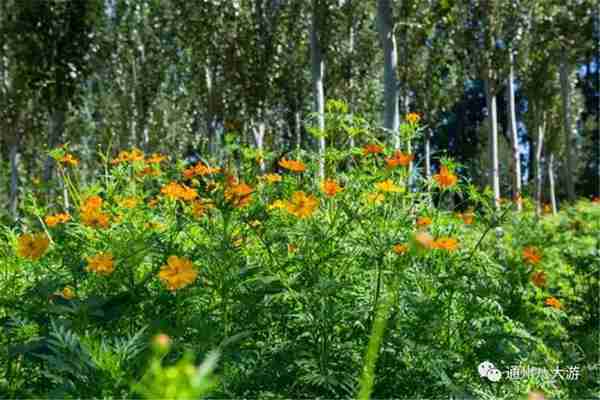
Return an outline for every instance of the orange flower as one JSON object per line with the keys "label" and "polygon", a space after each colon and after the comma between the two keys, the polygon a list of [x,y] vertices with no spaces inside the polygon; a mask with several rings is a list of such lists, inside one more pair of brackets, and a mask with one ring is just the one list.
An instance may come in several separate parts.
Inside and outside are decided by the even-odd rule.
{"label": "orange flower", "polygon": [[149,208],[155,208],[157,206],[159,199],[155,197],[148,199],[148,203],[147,203]]}
{"label": "orange flower", "polygon": [[95,228],[108,228],[110,224],[108,215],[104,213],[99,210],[93,209],[83,209],[80,214],[81,220],[83,224]]}
{"label": "orange flower", "polygon": [[232,184],[225,190],[224,195],[226,200],[231,203],[234,207],[238,208],[242,208],[250,203],[253,190],[250,186],[244,183],[240,183],[238,184]]}
{"label": "orange flower", "polygon": [[541,253],[536,247],[530,246],[523,249],[522,256],[525,262],[533,265],[537,265],[541,260]]}
{"label": "orange flower", "polygon": [[394,244],[393,250],[396,254],[401,255],[405,254],[408,250],[408,246],[404,244],[396,244],[395,246]]}
{"label": "orange flower", "polygon": [[380,192],[395,193],[402,192],[403,188],[396,185],[390,180],[389,179],[382,182],[376,183],[376,187]]}
{"label": "orange flower", "polygon": [[88,265],[85,270],[89,272],[94,272],[98,274],[105,275],[109,275],[113,272],[115,267],[112,253],[109,252],[105,253],[100,253],[88,258],[87,257]]}
{"label": "orange flower", "polygon": [[161,172],[159,171],[161,170],[156,167],[151,165],[144,168],[136,174],[136,175],[140,177],[149,176],[159,176]]}
{"label": "orange flower", "polygon": [[532,283],[536,286],[541,288],[542,287],[546,286],[546,275],[543,271],[539,271],[532,274],[531,279]]}
{"label": "orange flower", "polygon": [[44,254],[47,249],[49,245],[49,239],[45,233],[39,233],[35,234],[23,234],[18,237],[18,246],[17,253],[20,257],[27,258],[33,261],[37,260]]}
{"label": "orange flower", "polygon": [[328,197],[334,197],[335,195],[343,190],[337,183],[336,181],[328,179],[327,179],[322,183],[321,188],[324,194]]}
{"label": "orange flower", "polygon": [[394,154],[391,158],[386,159],[387,168],[391,169],[399,166],[409,166],[410,162],[414,160],[414,155],[402,153],[400,150],[396,150]]}
{"label": "orange flower", "polygon": [[87,210],[97,210],[101,208],[103,203],[103,199],[96,195],[94,195],[89,197],[84,201],[82,206],[81,207],[82,211]]}
{"label": "orange flower", "polygon": [[462,219],[464,224],[468,225],[472,224],[474,220],[474,216],[473,212],[467,212],[465,213],[457,213],[457,217],[461,219]]}
{"label": "orange flower", "polygon": [[417,245],[422,248],[426,249],[430,249],[434,248],[435,243],[431,235],[425,231],[420,231],[415,234],[414,238]]}
{"label": "orange flower", "polygon": [[432,222],[431,218],[424,216],[423,217],[419,217],[416,222],[416,225],[420,228],[424,228],[430,225]]}
{"label": "orange flower", "polygon": [[175,200],[180,199],[185,201],[189,201],[194,199],[198,197],[197,192],[193,189],[185,185],[182,185],[174,181],[173,181],[166,185],[161,188],[161,193],[170,198]]}
{"label": "orange flower", "polygon": [[453,238],[444,237],[437,239],[433,244],[433,248],[445,250],[450,252],[454,251],[458,249],[458,241]]}
{"label": "orange flower", "polygon": [[560,301],[554,297],[550,297],[545,300],[545,304],[556,309],[561,309],[562,307],[562,305]]}
{"label": "orange flower", "polygon": [[166,285],[169,290],[174,291],[187,286],[195,281],[198,274],[191,261],[185,258],[181,258],[173,255],[168,258],[167,265],[163,265],[159,273],[159,278]]}
{"label": "orange flower", "polygon": [[166,160],[167,158],[166,156],[158,153],[154,153],[146,159],[146,163],[151,164],[158,164]]}
{"label": "orange flower", "polygon": [[199,162],[194,166],[187,169],[183,171],[184,178],[190,179],[195,176],[204,176],[213,174],[221,172],[221,168],[211,167],[201,162]]}
{"label": "orange flower", "polygon": [[75,297],[75,293],[72,288],[68,287],[66,287],[60,292],[60,296],[67,300],[70,300],[74,298]]}
{"label": "orange flower", "polygon": [[286,210],[291,214],[299,218],[306,218],[310,216],[314,213],[318,206],[319,202],[317,198],[311,195],[306,195],[303,191],[294,192],[290,201],[286,202]]}
{"label": "orange flower", "polygon": [[304,164],[300,161],[292,160],[281,159],[278,163],[280,166],[284,168],[293,172],[304,172],[306,168]]}
{"label": "orange flower", "polygon": [[383,147],[377,144],[368,144],[363,147],[363,154],[364,156],[368,156],[370,154],[379,154],[383,152]]}
{"label": "orange flower", "polygon": [[66,153],[65,155],[58,159],[58,161],[62,164],[66,166],[76,166],[79,164],[79,160],[72,155],[73,154]]}
{"label": "orange flower", "polygon": [[287,245],[287,249],[289,253],[293,253],[297,251],[298,249],[299,248],[295,245],[291,243],[288,243]]}
{"label": "orange flower", "polygon": [[59,214],[49,215],[44,218],[44,219],[48,227],[53,227],[59,224],[67,223],[70,219],[70,215],[67,213],[57,213]]}
{"label": "orange flower", "polygon": [[138,161],[142,161],[144,158],[144,154],[138,149],[135,148],[130,151],[121,151],[116,158],[110,162],[114,165],[122,163]]}
{"label": "orange flower", "polygon": [[271,184],[282,181],[282,179],[281,175],[277,174],[267,174],[263,176],[263,179],[267,182]]}
{"label": "orange flower", "polygon": [[418,113],[412,112],[405,116],[406,121],[410,123],[411,124],[417,124],[421,119],[420,115]]}
{"label": "orange flower", "polygon": [[440,187],[445,189],[453,186],[457,183],[458,177],[451,172],[450,172],[446,166],[442,166],[439,173],[434,175],[433,178],[438,184]]}

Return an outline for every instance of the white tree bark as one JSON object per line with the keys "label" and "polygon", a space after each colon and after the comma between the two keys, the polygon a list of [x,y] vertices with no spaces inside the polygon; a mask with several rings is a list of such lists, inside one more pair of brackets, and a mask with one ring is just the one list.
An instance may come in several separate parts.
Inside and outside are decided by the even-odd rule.
{"label": "white tree bark", "polygon": [[557,215],[557,207],[555,190],[554,167],[554,154],[550,153],[548,156],[548,163],[547,168],[548,168],[547,172],[549,181],[549,191],[552,210],[553,215]]}
{"label": "white tree bark", "polygon": [[521,192],[522,191],[521,184],[520,151],[517,128],[515,99],[514,76],[514,55],[511,49],[509,52],[509,59],[510,67],[508,79],[508,113],[510,134],[511,148],[512,179],[513,195],[513,200],[516,201],[517,211],[522,211]]}
{"label": "white tree bark", "polygon": [[[323,80],[325,67],[319,34],[319,30],[317,13],[318,13],[317,5],[318,1],[313,1],[313,11],[310,35],[311,63],[311,70],[313,87],[314,105],[314,111],[317,115],[317,126],[321,136],[325,131],[325,119],[324,108],[325,104]],[[318,176],[323,180],[325,176],[325,149],[326,145],[324,136],[318,137],[319,161],[319,167]]]}
{"label": "white tree bark", "polygon": [[393,13],[390,0],[378,0],[377,5],[377,26],[384,55],[384,127],[392,132],[394,136],[394,148],[400,148],[400,140],[398,132],[399,120],[399,104],[397,74],[397,48],[393,25]]}
{"label": "white tree bark", "polygon": [[567,193],[569,201],[575,201],[574,175],[576,171],[575,162],[575,137],[571,111],[571,84],[569,78],[571,68],[566,57],[566,52],[563,51],[560,67],[560,80],[562,104],[562,109],[564,125],[564,129],[566,137],[566,142],[567,166],[566,177]]}
{"label": "white tree bark", "polygon": [[425,133],[425,141],[424,145],[425,149],[425,175],[428,181],[431,177],[431,137],[433,136],[433,132],[431,128],[428,128],[426,132]]}
{"label": "white tree bark", "polygon": [[489,143],[488,143],[490,162],[490,183],[494,194],[495,206],[499,208],[500,202],[500,191],[499,168],[498,145],[498,133],[497,110],[497,96],[494,89],[491,85],[490,79],[486,77],[485,82],[486,102],[488,110],[489,136]]}
{"label": "white tree bark", "polygon": [[264,148],[264,142],[265,128],[266,126],[264,120],[260,120],[253,125],[252,129],[256,147],[261,156],[259,163],[259,168],[262,174],[266,172],[266,168],[264,160],[262,157]]}
{"label": "white tree bark", "polygon": [[541,215],[542,207],[542,194],[543,172],[541,164],[544,138],[544,127],[542,121],[538,121],[537,128],[537,134],[535,154],[535,191],[536,211],[536,215]]}

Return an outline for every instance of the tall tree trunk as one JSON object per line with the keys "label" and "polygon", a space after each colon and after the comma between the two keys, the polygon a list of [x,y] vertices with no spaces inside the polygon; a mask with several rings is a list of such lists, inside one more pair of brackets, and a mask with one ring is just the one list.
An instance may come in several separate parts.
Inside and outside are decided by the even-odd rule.
{"label": "tall tree trunk", "polygon": [[[66,113],[66,106],[61,104],[56,106],[51,112],[49,122],[48,145],[48,150],[51,150],[58,145],[63,135]],[[52,178],[54,163],[53,157],[47,156],[44,167],[43,180],[47,183]]]}
{"label": "tall tree trunk", "polygon": [[393,25],[393,11],[391,5],[390,0],[378,0],[377,5],[377,27],[384,54],[384,128],[390,130],[394,136],[394,147],[398,149],[400,146],[400,140],[398,132],[399,120],[399,104],[397,74],[397,48]]}
{"label": "tall tree trunk", "polygon": [[302,141],[302,124],[301,113],[300,111],[296,111],[294,115],[295,123],[294,127],[295,135],[295,139],[296,141],[295,146],[298,151],[301,147]]}
{"label": "tall tree trunk", "polygon": [[510,67],[508,79],[508,114],[510,134],[511,150],[512,177],[513,199],[516,203],[517,209],[520,213],[522,209],[521,192],[521,178],[520,155],[520,149],[518,137],[516,115],[516,113],[514,79],[514,55],[511,48],[509,52],[509,57]]}
{"label": "tall tree trunk", "polygon": [[554,167],[554,153],[549,153],[548,156],[548,163],[547,168],[548,168],[547,172],[549,181],[549,192],[553,215],[557,215],[557,207],[555,190]]}
{"label": "tall tree trunk", "polygon": [[537,126],[537,134],[535,156],[535,191],[536,211],[536,215],[541,215],[542,207],[542,194],[543,172],[541,164],[544,138],[544,125],[542,121],[538,121]]}
{"label": "tall tree trunk", "polygon": [[574,149],[575,151],[575,137],[573,127],[571,109],[571,89],[569,77],[571,71],[571,67],[568,63],[566,52],[567,51],[563,50],[560,66],[560,80],[562,104],[562,109],[564,125],[564,129],[566,137],[567,168],[566,173],[566,177],[567,193],[569,201],[575,201],[575,196],[574,175],[576,171]]}
{"label": "tall tree trunk", "polygon": [[18,212],[18,204],[19,182],[19,173],[18,169],[19,157],[18,151],[19,147],[19,138],[18,134],[15,129],[14,137],[13,137],[9,144],[10,148],[9,156],[10,160],[11,176],[10,185],[9,208],[10,215],[14,222],[18,217],[17,210]]}
{"label": "tall tree trunk", "polygon": [[205,77],[205,81],[208,101],[207,108],[206,123],[208,139],[208,145],[209,153],[212,155],[216,154],[216,131],[215,127],[216,123],[215,108],[215,98],[213,84],[213,72],[210,66],[210,60],[207,59],[207,61],[204,67]]}
{"label": "tall tree trunk", "polygon": [[425,133],[425,138],[424,136],[425,141],[424,145],[425,149],[425,175],[428,180],[431,178],[431,139],[433,135],[433,130],[430,128],[428,128]]}
{"label": "tall tree trunk", "polygon": [[489,116],[488,114],[489,132],[488,143],[490,162],[490,182],[494,195],[495,206],[498,208],[500,204],[499,162],[498,151],[498,133],[497,110],[497,95],[489,77],[489,74],[486,74],[485,84],[486,100]]}
{"label": "tall tree trunk", "polygon": [[320,135],[318,139],[319,149],[319,168],[318,175],[322,180],[325,176],[325,137],[323,136],[325,132],[325,124],[324,103],[325,103],[323,82],[325,65],[324,63],[319,30],[321,27],[319,23],[319,0],[313,0],[313,11],[310,35],[311,63],[311,70],[313,86],[314,106],[314,111],[317,115],[318,128]]}
{"label": "tall tree trunk", "polygon": [[265,123],[263,120],[262,112],[260,112],[259,121],[252,126],[253,135],[255,140],[256,149],[258,150],[260,159],[258,161],[260,171],[264,174],[266,172],[266,168],[265,163],[263,157],[264,143],[265,127]]}

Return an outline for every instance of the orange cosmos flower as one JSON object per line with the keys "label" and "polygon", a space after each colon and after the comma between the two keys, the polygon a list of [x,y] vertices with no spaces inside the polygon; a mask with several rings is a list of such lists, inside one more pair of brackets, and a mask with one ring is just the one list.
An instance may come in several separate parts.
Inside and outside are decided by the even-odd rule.
{"label": "orange cosmos flower", "polygon": [[18,246],[17,253],[20,257],[27,258],[34,261],[40,258],[45,252],[49,246],[49,239],[45,233],[37,233],[35,234],[21,234],[18,238]]}
{"label": "orange cosmos flower", "polygon": [[414,238],[416,243],[418,247],[426,249],[430,249],[434,248],[435,243],[431,235],[425,231],[420,231],[415,234]]}
{"label": "orange cosmos flower", "polygon": [[411,124],[417,124],[421,119],[420,115],[418,113],[412,112],[405,116],[406,121],[410,123]]}
{"label": "orange cosmos flower", "polygon": [[389,179],[382,182],[376,183],[375,185],[378,190],[382,192],[393,193],[395,193],[402,192],[402,188],[396,185],[390,180]]}
{"label": "orange cosmos flower", "polygon": [[310,216],[314,213],[318,206],[319,202],[317,198],[311,195],[306,195],[303,191],[294,192],[290,201],[286,202],[286,210],[291,214],[299,218],[306,218]]}
{"label": "orange cosmos flower", "polygon": [[391,158],[386,159],[387,168],[389,169],[394,168],[398,166],[409,166],[410,162],[414,160],[414,155],[402,153],[400,150],[396,150],[394,154]]}
{"label": "orange cosmos flower", "polygon": [[166,185],[161,188],[161,193],[170,198],[175,200],[180,199],[185,201],[189,201],[194,199],[198,197],[197,192],[193,189],[185,185],[182,185],[174,181],[173,181]]}
{"label": "orange cosmos flower", "polygon": [[396,254],[401,255],[405,254],[408,250],[408,246],[404,244],[396,244],[395,246],[394,244],[393,250]]}
{"label": "orange cosmos flower", "polygon": [[450,172],[446,166],[442,166],[439,173],[434,175],[433,178],[437,183],[440,187],[445,189],[453,186],[457,183],[458,177],[451,172]]}
{"label": "orange cosmos flower", "polygon": [[57,213],[59,214],[49,215],[44,218],[45,224],[49,227],[53,227],[59,224],[61,224],[65,223],[69,221],[71,217],[68,213]]}
{"label": "orange cosmos flower", "polygon": [[83,205],[82,203],[81,209],[82,211],[87,210],[97,210],[101,208],[103,203],[103,199],[97,195],[93,195],[84,200]]}
{"label": "orange cosmos flower", "polygon": [[562,305],[560,301],[554,297],[550,297],[545,300],[545,304],[553,308],[557,309],[561,309],[562,307]]}
{"label": "orange cosmos flower", "polygon": [[158,153],[154,153],[145,160],[146,163],[151,164],[159,164],[167,159],[168,158],[164,155]]}
{"label": "orange cosmos flower", "polygon": [[114,165],[122,163],[138,161],[144,161],[144,153],[138,149],[135,148],[130,151],[121,151],[116,158],[110,162]]}
{"label": "orange cosmos flower", "polygon": [[343,190],[337,183],[336,181],[328,179],[326,179],[321,185],[321,189],[323,192],[327,197],[334,197],[335,195]]}
{"label": "orange cosmos flower", "polygon": [[424,216],[423,217],[419,217],[416,222],[416,225],[420,228],[424,228],[430,225],[432,222],[431,218]]}
{"label": "orange cosmos flower", "polygon": [[195,166],[185,169],[187,170],[182,171],[185,178],[190,179],[195,176],[205,176],[221,172],[221,168],[211,167],[207,165],[202,162],[198,162]]}
{"label": "orange cosmos flower", "polygon": [[67,300],[70,300],[74,298],[75,297],[75,293],[72,288],[68,287],[66,287],[60,292],[60,296]]}
{"label": "orange cosmos flower", "polygon": [[474,215],[472,212],[468,212],[466,213],[457,213],[457,217],[461,219],[462,219],[464,224],[469,225],[473,223],[474,219]]}
{"label": "orange cosmos flower", "polygon": [[250,186],[242,182],[242,183],[230,185],[227,189],[225,189],[224,195],[226,200],[231,203],[234,207],[238,208],[242,208],[250,203],[253,190]]}
{"label": "orange cosmos flower", "polygon": [[79,164],[79,160],[72,155],[73,154],[66,153],[65,155],[58,159],[58,160],[62,165],[69,166],[76,166]]}
{"label": "orange cosmos flower", "polygon": [[83,224],[95,228],[108,228],[110,224],[109,219],[109,215],[98,210],[94,209],[83,209],[80,214],[81,220]]}
{"label": "orange cosmos flower", "polygon": [[293,172],[304,172],[306,168],[304,164],[300,161],[292,160],[281,159],[278,163],[280,166],[284,168]]}
{"label": "orange cosmos flower", "polygon": [[450,252],[454,251],[458,249],[458,241],[453,238],[443,237],[434,241],[432,248],[433,246],[433,248],[445,250]]}
{"label": "orange cosmos flower", "polygon": [[536,247],[530,246],[523,249],[522,256],[525,262],[533,265],[537,265],[541,260],[541,255],[540,251]]}
{"label": "orange cosmos flower", "polygon": [[85,270],[89,272],[94,272],[101,275],[109,275],[113,272],[115,267],[112,253],[108,252],[104,253],[100,253],[93,256],[87,258],[88,264]]}
{"label": "orange cosmos flower", "polygon": [[545,286],[546,286],[546,275],[543,271],[539,271],[532,274],[531,279],[532,283],[536,286],[541,288]]}
{"label": "orange cosmos flower", "polygon": [[377,144],[368,144],[363,147],[363,156],[367,156],[371,154],[379,154],[383,152],[383,147]]}
{"label": "orange cosmos flower", "polygon": [[189,285],[196,280],[198,273],[195,269],[191,261],[185,258],[172,255],[167,259],[167,265],[163,265],[159,273],[159,277],[170,291],[175,291]]}

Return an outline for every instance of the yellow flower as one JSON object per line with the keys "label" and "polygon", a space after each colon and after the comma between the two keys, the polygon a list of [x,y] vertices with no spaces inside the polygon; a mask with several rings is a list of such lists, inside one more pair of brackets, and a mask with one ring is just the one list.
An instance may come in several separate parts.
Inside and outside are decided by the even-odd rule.
{"label": "yellow flower", "polygon": [[127,197],[122,199],[119,203],[119,205],[123,208],[131,209],[136,207],[138,205],[139,201],[140,200],[136,197],[132,196],[131,197]]}
{"label": "yellow flower", "polygon": [[198,273],[194,268],[192,262],[187,259],[172,255],[167,259],[167,265],[163,265],[159,273],[159,277],[170,291],[175,291],[192,283],[196,280]]}
{"label": "yellow flower", "polygon": [[381,193],[377,192],[371,192],[373,193],[368,193],[366,196],[366,200],[368,204],[377,205],[381,204],[385,200],[385,196]]}
{"label": "yellow flower", "polygon": [[376,183],[376,187],[380,192],[393,193],[398,193],[403,191],[404,190],[400,187],[396,185],[390,180],[389,179],[382,182]]}
{"label": "yellow flower", "polygon": [[166,160],[166,156],[158,153],[154,153],[145,160],[146,163],[151,164],[158,164]]}
{"label": "yellow flower", "polygon": [[292,160],[281,159],[278,163],[280,166],[284,168],[293,172],[304,172],[306,168],[304,164],[300,161]]}
{"label": "yellow flower", "polygon": [[344,190],[343,189],[343,188],[338,185],[336,181],[328,179],[326,179],[321,185],[321,189],[323,192],[327,197],[333,197],[338,193]]}
{"label": "yellow flower", "polygon": [[286,210],[291,214],[299,218],[306,218],[310,216],[314,213],[318,206],[319,202],[317,198],[311,195],[307,196],[303,191],[297,191],[293,193],[291,200],[286,203]]}
{"label": "yellow flower", "polygon": [[71,216],[67,213],[57,213],[59,214],[49,215],[44,218],[45,223],[46,222],[47,227],[53,227],[59,224],[65,223],[69,221]]}
{"label": "yellow flower", "polygon": [[100,253],[88,258],[87,257],[88,265],[85,270],[89,272],[94,272],[103,275],[110,275],[114,270],[114,264],[113,257],[112,253],[109,252],[105,253]]}
{"label": "yellow flower", "polygon": [[138,161],[144,161],[144,153],[138,149],[135,148],[130,151],[121,151],[116,158],[111,161],[113,165],[122,163]]}
{"label": "yellow flower", "polygon": [[433,178],[438,184],[442,188],[449,188],[455,185],[458,179],[457,176],[450,172],[446,166],[442,166],[439,173],[434,175]]}
{"label": "yellow flower", "polygon": [[23,234],[18,237],[18,255],[21,257],[30,259],[35,261],[41,257],[47,249],[49,245],[49,239],[46,234],[42,233],[38,233],[36,234]]}
{"label": "yellow flower", "polygon": [[271,184],[282,181],[282,179],[281,175],[272,173],[274,174],[267,174],[263,176],[263,179],[267,182]]}
{"label": "yellow flower", "polygon": [[281,209],[285,209],[286,207],[286,202],[282,200],[276,200],[271,204],[267,206],[268,210]]}
{"label": "yellow flower", "polygon": [[75,297],[75,293],[72,288],[68,287],[64,287],[60,294],[64,299],[69,300],[73,299]]}
{"label": "yellow flower", "polygon": [[407,122],[408,122],[411,124],[417,124],[421,119],[420,115],[418,113],[412,112],[410,113],[408,113],[405,118]]}

